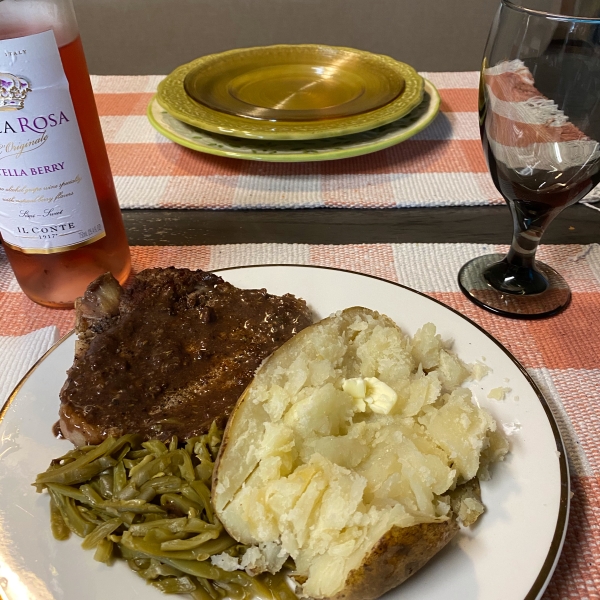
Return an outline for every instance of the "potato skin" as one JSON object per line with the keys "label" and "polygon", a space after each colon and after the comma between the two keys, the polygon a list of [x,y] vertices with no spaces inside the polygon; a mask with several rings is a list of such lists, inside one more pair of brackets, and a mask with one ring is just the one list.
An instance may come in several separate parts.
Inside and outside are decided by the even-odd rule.
{"label": "potato skin", "polygon": [[329,600],[374,600],[402,583],[422,567],[450,541],[459,532],[459,526],[455,519],[440,523],[424,523],[405,528],[394,526],[383,536],[364,560],[360,567],[349,573],[343,589]]}

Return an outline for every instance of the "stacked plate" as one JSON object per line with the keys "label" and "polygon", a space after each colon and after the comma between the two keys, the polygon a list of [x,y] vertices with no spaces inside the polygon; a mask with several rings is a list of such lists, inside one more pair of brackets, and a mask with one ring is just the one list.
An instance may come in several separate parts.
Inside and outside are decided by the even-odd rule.
{"label": "stacked plate", "polygon": [[179,67],[162,81],[148,109],[149,122],[161,133],[175,142],[192,149],[213,154],[244,159],[282,162],[338,159],[373,152],[401,142],[419,132],[434,119],[439,109],[439,96],[433,85],[418,74],[412,67],[389,57],[352,49],[319,45],[278,45],[234,50],[203,57]]}

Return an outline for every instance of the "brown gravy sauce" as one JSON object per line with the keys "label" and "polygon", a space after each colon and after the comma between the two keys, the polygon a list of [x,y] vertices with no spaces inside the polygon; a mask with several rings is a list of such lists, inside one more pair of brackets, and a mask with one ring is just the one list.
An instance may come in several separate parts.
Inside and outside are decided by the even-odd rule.
{"label": "brown gravy sauce", "polygon": [[181,439],[204,433],[215,419],[223,423],[263,360],[297,332],[310,324],[312,319],[304,301],[288,296],[271,296],[264,290],[243,290],[235,288],[211,273],[201,273],[201,280],[190,271],[183,281],[165,279],[155,286],[150,295],[144,288],[136,299],[134,289],[129,300],[135,309],[123,311],[117,324],[93,338],[85,355],[75,363],[69,372],[68,384],[61,394],[61,400],[81,422],[101,432],[102,436],[136,432],[150,438],[169,439],[175,434]]}

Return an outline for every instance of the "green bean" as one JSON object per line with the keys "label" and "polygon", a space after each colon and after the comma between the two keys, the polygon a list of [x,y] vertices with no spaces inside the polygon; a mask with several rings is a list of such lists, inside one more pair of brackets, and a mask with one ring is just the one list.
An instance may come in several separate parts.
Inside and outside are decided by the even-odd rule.
{"label": "green bean", "polygon": [[244,600],[250,597],[250,595],[245,587],[241,585],[234,583],[223,582],[219,582],[215,585],[217,586],[225,591],[228,600]]}
{"label": "green bean", "polygon": [[56,504],[52,496],[50,500],[51,524],[52,532],[55,539],[62,540],[67,540],[70,536],[70,530],[62,516],[61,512]]}
{"label": "green bean", "polygon": [[171,577],[167,577],[154,581],[150,581],[151,585],[159,589],[165,593],[178,594],[190,593],[196,590],[197,586],[193,583],[189,577],[184,576],[179,578]]}
{"label": "green bean", "polygon": [[144,514],[148,513],[163,514],[166,512],[160,507],[146,502],[143,500],[133,499],[131,500],[103,501],[99,503],[99,507],[108,511],[111,509],[118,512],[131,512],[137,514]]}
{"label": "green bean", "polygon": [[116,459],[117,462],[122,462],[126,456],[130,453],[132,447],[130,443],[125,443],[127,444],[124,444],[119,453]]}
{"label": "green bean", "polygon": [[148,488],[152,488],[158,494],[163,494],[169,492],[180,492],[183,483],[180,478],[172,475],[156,477],[156,476],[149,480],[141,486],[139,490],[140,494],[144,493]]}
{"label": "green bean", "polygon": [[134,536],[139,536],[143,537],[145,535],[151,530],[155,528],[165,528],[169,531],[175,533],[184,531],[184,527],[188,520],[185,516],[181,518],[169,519],[158,519],[153,521],[142,523],[132,525],[129,529],[129,533]]}
{"label": "green bean", "polygon": [[193,600],[248,600],[253,597],[263,600],[295,600],[291,590],[275,578],[252,578],[242,571],[227,572],[212,564],[208,558],[226,551],[233,556],[241,556],[247,549],[227,534],[216,517],[211,502],[211,482],[214,465],[223,434],[214,424],[207,434],[191,438],[180,444],[175,436],[167,443],[157,440],[142,442],[138,436],[128,435],[118,439],[108,438],[100,445],[74,449],[51,463],[47,471],[38,476],[35,485],[38,491],[47,490],[49,494],[52,531],[56,539],[66,539],[72,532],[83,538],[82,546],[85,550],[95,548],[94,559],[109,564],[113,558],[125,560],[138,575],[166,593],[190,594]]}
{"label": "green bean", "polygon": [[[201,586],[197,589],[203,589],[207,594],[210,599],[214,600],[218,600],[220,596],[217,592],[212,584],[208,579],[200,577],[195,577]],[[205,600],[204,598],[201,600]]]}
{"label": "green bean", "polygon": [[196,443],[200,442],[203,436],[197,436],[195,437],[189,438],[186,440],[185,451],[191,456],[192,456],[194,452],[194,448]]}
{"label": "green bean", "polygon": [[72,498],[80,502],[84,502],[86,499],[85,495],[76,487],[55,483],[50,483],[46,485],[50,491],[50,489],[64,496]]}
{"label": "green bean", "polygon": [[166,445],[162,441],[158,440],[150,440],[142,443],[143,447],[156,456],[159,456],[165,454],[169,451]]}
{"label": "green bean", "polygon": [[237,558],[242,557],[245,553],[247,549],[247,546],[245,546],[236,542],[236,543],[229,548],[227,554],[235,558]]}
{"label": "green bean", "polygon": [[103,563],[109,563],[112,557],[114,545],[112,541],[107,538],[103,538],[98,544],[94,556],[94,560]]}
{"label": "green bean", "polygon": [[188,482],[193,482],[196,478],[191,458],[185,450],[176,450],[177,455],[182,458],[182,463],[179,467],[182,478]]}
{"label": "green bean", "polygon": [[143,458],[151,454],[156,454],[145,447],[146,441],[142,444],[144,447],[144,449],[138,450],[131,450],[123,457],[132,460]]}
{"label": "green bean", "polygon": [[67,527],[74,533],[80,537],[85,537],[94,529],[94,525],[85,521],[78,510],[73,499],[62,495],[50,489],[48,489],[51,498],[54,502],[62,517]]}
{"label": "green bean", "polygon": [[67,462],[71,462],[91,451],[98,447],[96,446],[87,445],[85,446],[75,447],[59,458],[55,459],[51,462],[51,467],[61,466]]}
{"label": "green bean", "polygon": [[187,515],[192,508],[196,510],[199,515],[202,511],[203,507],[199,504],[178,495],[171,493],[161,494],[160,502],[161,506],[166,507],[171,510],[176,511],[183,515]]}
{"label": "green bean", "polygon": [[93,478],[87,483],[84,485],[89,485],[94,491],[99,496],[101,497],[99,481],[103,473],[107,473],[105,471]]}
{"label": "green bean", "polygon": [[157,495],[157,492],[151,487],[149,487],[144,490],[139,492],[137,498],[135,499],[142,500],[148,503],[152,502]]}
{"label": "green bean", "polygon": [[201,481],[194,481],[189,484],[193,490],[200,499],[200,501],[205,510],[207,518],[209,522],[214,523],[215,519],[211,501],[211,493],[207,486]]}
{"label": "green bean", "polygon": [[97,511],[90,509],[83,505],[77,505],[77,509],[79,512],[81,517],[87,522],[95,526],[101,525],[105,522]]}
{"label": "green bean", "polygon": [[91,463],[81,466],[74,466],[77,461],[65,466],[69,467],[69,471],[61,471],[62,467],[52,472],[47,472],[38,477],[42,477],[35,484],[46,484],[51,482],[60,483],[67,485],[81,483],[89,480],[107,468],[107,464],[99,459]]}
{"label": "green bean", "polygon": [[255,597],[261,600],[272,600],[273,596],[267,588],[255,578],[250,577],[244,571],[227,572],[213,565],[209,565],[206,563],[194,561],[163,558],[162,561],[188,574],[213,580],[216,582],[221,582],[237,584],[250,590]]}
{"label": "green bean", "polygon": [[214,467],[214,463],[207,461],[203,461],[195,467],[195,470],[198,480],[205,482],[209,482],[212,478],[212,475]]}
{"label": "green bean", "polygon": [[[139,537],[130,536],[129,532],[124,532],[121,542],[122,547],[127,548],[135,552],[143,554],[151,558],[156,558],[164,562],[167,558],[183,560],[209,566],[206,563],[198,562],[206,560],[209,556],[201,547],[185,551],[161,551],[160,544],[144,540]],[[172,566],[180,568],[173,564]]]}
{"label": "green bean", "polygon": [[[161,550],[160,543],[160,535],[154,535],[151,530],[143,536],[143,543],[121,540],[122,544],[138,551],[142,551],[149,554],[169,556],[172,558],[195,560],[204,560],[208,557],[223,552],[236,545],[236,541],[226,534],[222,534],[216,539],[210,540],[194,549],[190,551],[168,551],[168,554]],[[137,540],[142,536],[135,536]],[[130,530],[126,535],[130,535]]]}
{"label": "green bean", "polygon": [[99,477],[97,483],[97,490],[104,500],[111,498],[113,494],[113,487],[114,483],[113,479],[113,473],[112,468],[110,471],[102,473]]}
{"label": "green bean", "polygon": [[206,499],[202,496],[197,493],[191,486],[191,484],[187,484],[181,487],[180,493],[183,497],[189,500],[194,503],[194,505],[199,507],[199,514],[201,514],[203,510],[206,512]]}
{"label": "green bean", "polygon": [[199,586],[193,591],[190,594],[193,600],[212,600],[218,598],[216,593],[214,597],[209,594],[204,588]]}
{"label": "green bean", "polygon": [[179,540],[189,537],[186,532],[172,532],[164,528],[158,528],[149,531],[143,538],[146,542],[158,543],[159,545],[166,541]]}
{"label": "green bean", "polygon": [[215,424],[217,423],[213,421],[207,435],[208,444],[214,460],[215,459],[220,447],[222,440],[223,435],[223,431]]}
{"label": "green bean", "polygon": [[81,545],[83,549],[91,549],[95,547],[106,537],[111,534],[123,524],[123,520],[115,518],[105,522],[104,524],[100,525],[89,534],[85,538]]}
{"label": "green bean", "polygon": [[197,445],[199,462],[197,469],[199,473],[199,478],[203,481],[207,483],[211,481],[214,468],[214,463],[215,457],[206,443]]}
{"label": "green bean", "polygon": [[65,484],[82,482],[88,480],[96,474],[107,468],[107,466],[91,475],[81,475],[94,471],[94,469],[89,469],[91,463],[109,454],[118,450],[137,436],[123,436],[119,440],[109,437],[99,445],[81,455],[73,461],[58,468],[38,475],[35,482],[40,484],[52,482]]}
{"label": "green bean", "polygon": [[289,585],[285,576],[280,573],[274,574],[266,573],[258,576],[258,580],[265,584],[267,588],[281,600],[297,600],[296,594],[292,590]]}
{"label": "green bean", "polygon": [[127,484],[127,476],[125,468],[121,460],[113,469],[113,497],[116,497]]}
{"label": "green bean", "polygon": [[145,483],[158,473],[165,472],[173,459],[173,455],[169,453],[146,464],[132,474],[129,474],[129,480],[127,485],[115,496],[120,499],[129,499],[137,495],[139,487]]}
{"label": "green bean", "polygon": [[183,573],[179,570],[162,563],[155,559],[151,559],[148,567],[142,570],[139,570],[139,574],[145,579],[155,579],[162,576],[165,577],[169,576],[178,577],[183,576]]}
{"label": "green bean", "polygon": [[137,514],[133,512],[127,512],[117,513],[117,511],[113,511],[114,514],[119,514],[119,516],[124,522],[126,524],[130,526],[132,525],[137,516]]}
{"label": "green bean", "polygon": [[227,572],[207,562],[166,557],[160,559],[167,564],[176,568],[187,574],[213,580],[227,580]]}
{"label": "green bean", "polygon": [[219,530],[205,532],[191,538],[184,540],[172,540],[161,543],[161,550],[166,551],[180,551],[191,550],[200,546],[210,540],[218,538],[220,534]]}
{"label": "green bean", "polygon": [[139,490],[133,482],[129,481],[120,491],[113,495],[113,499],[120,500],[128,500],[135,499],[139,494]]}
{"label": "green bean", "polygon": [[83,502],[93,507],[99,506],[103,504],[103,500],[101,496],[96,491],[91,484],[85,484],[80,486],[80,490],[84,495],[86,499]]}
{"label": "green bean", "polygon": [[75,460],[84,454],[83,449],[93,450],[93,446],[85,446],[81,447],[76,447],[72,449],[60,457],[52,460],[50,465],[50,469],[57,468],[67,463]]}
{"label": "green bean", "polygon": [[193,533],[202,533],[208,531],[217,531],[220,533],[224,530],[220,523],[211,524],[206,522],[201,519],[197,518],[188,518],[185,523],[184,530],[185,531]]}
{"label": "green bean", "polygon": [[234,583],[242,586],[251,591],[252,596],[261,600],[272,600],[273,596],[268,588],[256,578],[253,578],[243,571],[225,572],[224,570],[224,575],[217,581],[222,581]]}
{"label": "green bean", "polygon": [[217,539],[211,540],[207,542],[202,546],[196,549],[210,556],[221,553],[236,545],[238,543],[228,535],[223,532]]}
{"label": "green bean", "polygon": [[142,571],[148,569],[151,565],[154,559],[150,559],[146,557],[141,557],[129,558],[125,555],[129,552],[126,550],[122,553],[122,557],[127,560],[129,566],[133,571],[137,572]]}
{"label": "green bean", "polygon": [[[138,461],[132,461],[136,464],[130,467],[129,473],[129,477],[133,479],[136,473],[140,471],[147,465],[157,459],[155,456],[149,454]],[[124,460],[125,464],[127,468],[127,462]]]}
{"label": "green bean", "polygon": [[113,458],[110,456],[99,457],[95,462],[99,465],[103,465],[106,471],[110,468],[114,467],[117,461]]}

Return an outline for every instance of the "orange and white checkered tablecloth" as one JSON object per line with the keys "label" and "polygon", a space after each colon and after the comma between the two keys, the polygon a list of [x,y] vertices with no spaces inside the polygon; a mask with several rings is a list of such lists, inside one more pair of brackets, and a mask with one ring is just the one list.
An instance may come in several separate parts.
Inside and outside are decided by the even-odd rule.
{"label": "orange and white checkered tablecloth", "polygon": [[[396,146],[368,155],[333,161],[298,163],[266,163],[213,156],[186,149],[168,140],[153,129],[146,117],[146,109],[162,76],[93,76],[92,81],[120,201],[122,208],[201,209],[366,208],[465,206],[503,204],[502,200],[489,175],[481,147],[477,112],[478,72],[423,73],[438,89],[442,99],[440,113],[431,125],[412,138]],[[587,199],[600,200],[599,190],[590,195]]]}
{"label": "orange and white checkered tablecloth", "polygon": [[[547,320],[521,321],[502,318],[477,308],[460,293],[455,276],[464,261],[484,253],[507,250],[503,247],[468,244],[389,244],[328,246],[261,244],[241,245],[173,247],[132,247],[133,269],[173,266],[208,270],[240,265],[285,263],[329,266],[362,272],[404,284],[429,294],[461,312],[478,323],[499,340],[524,365],[543,391],[559,425],[569,455],[573,494],[570,521],[563,554],[543,600],[600,600],[600,588],[600,245],[578,246],[541,246],[538,257],[553,266],[566,278],[573,292],[572,305],[563,313]],[[0,407],[18,380],[47,348],[74,326],[74,312],[53,310],[33,304],[20,291],[4,254],[0,248]]]}

